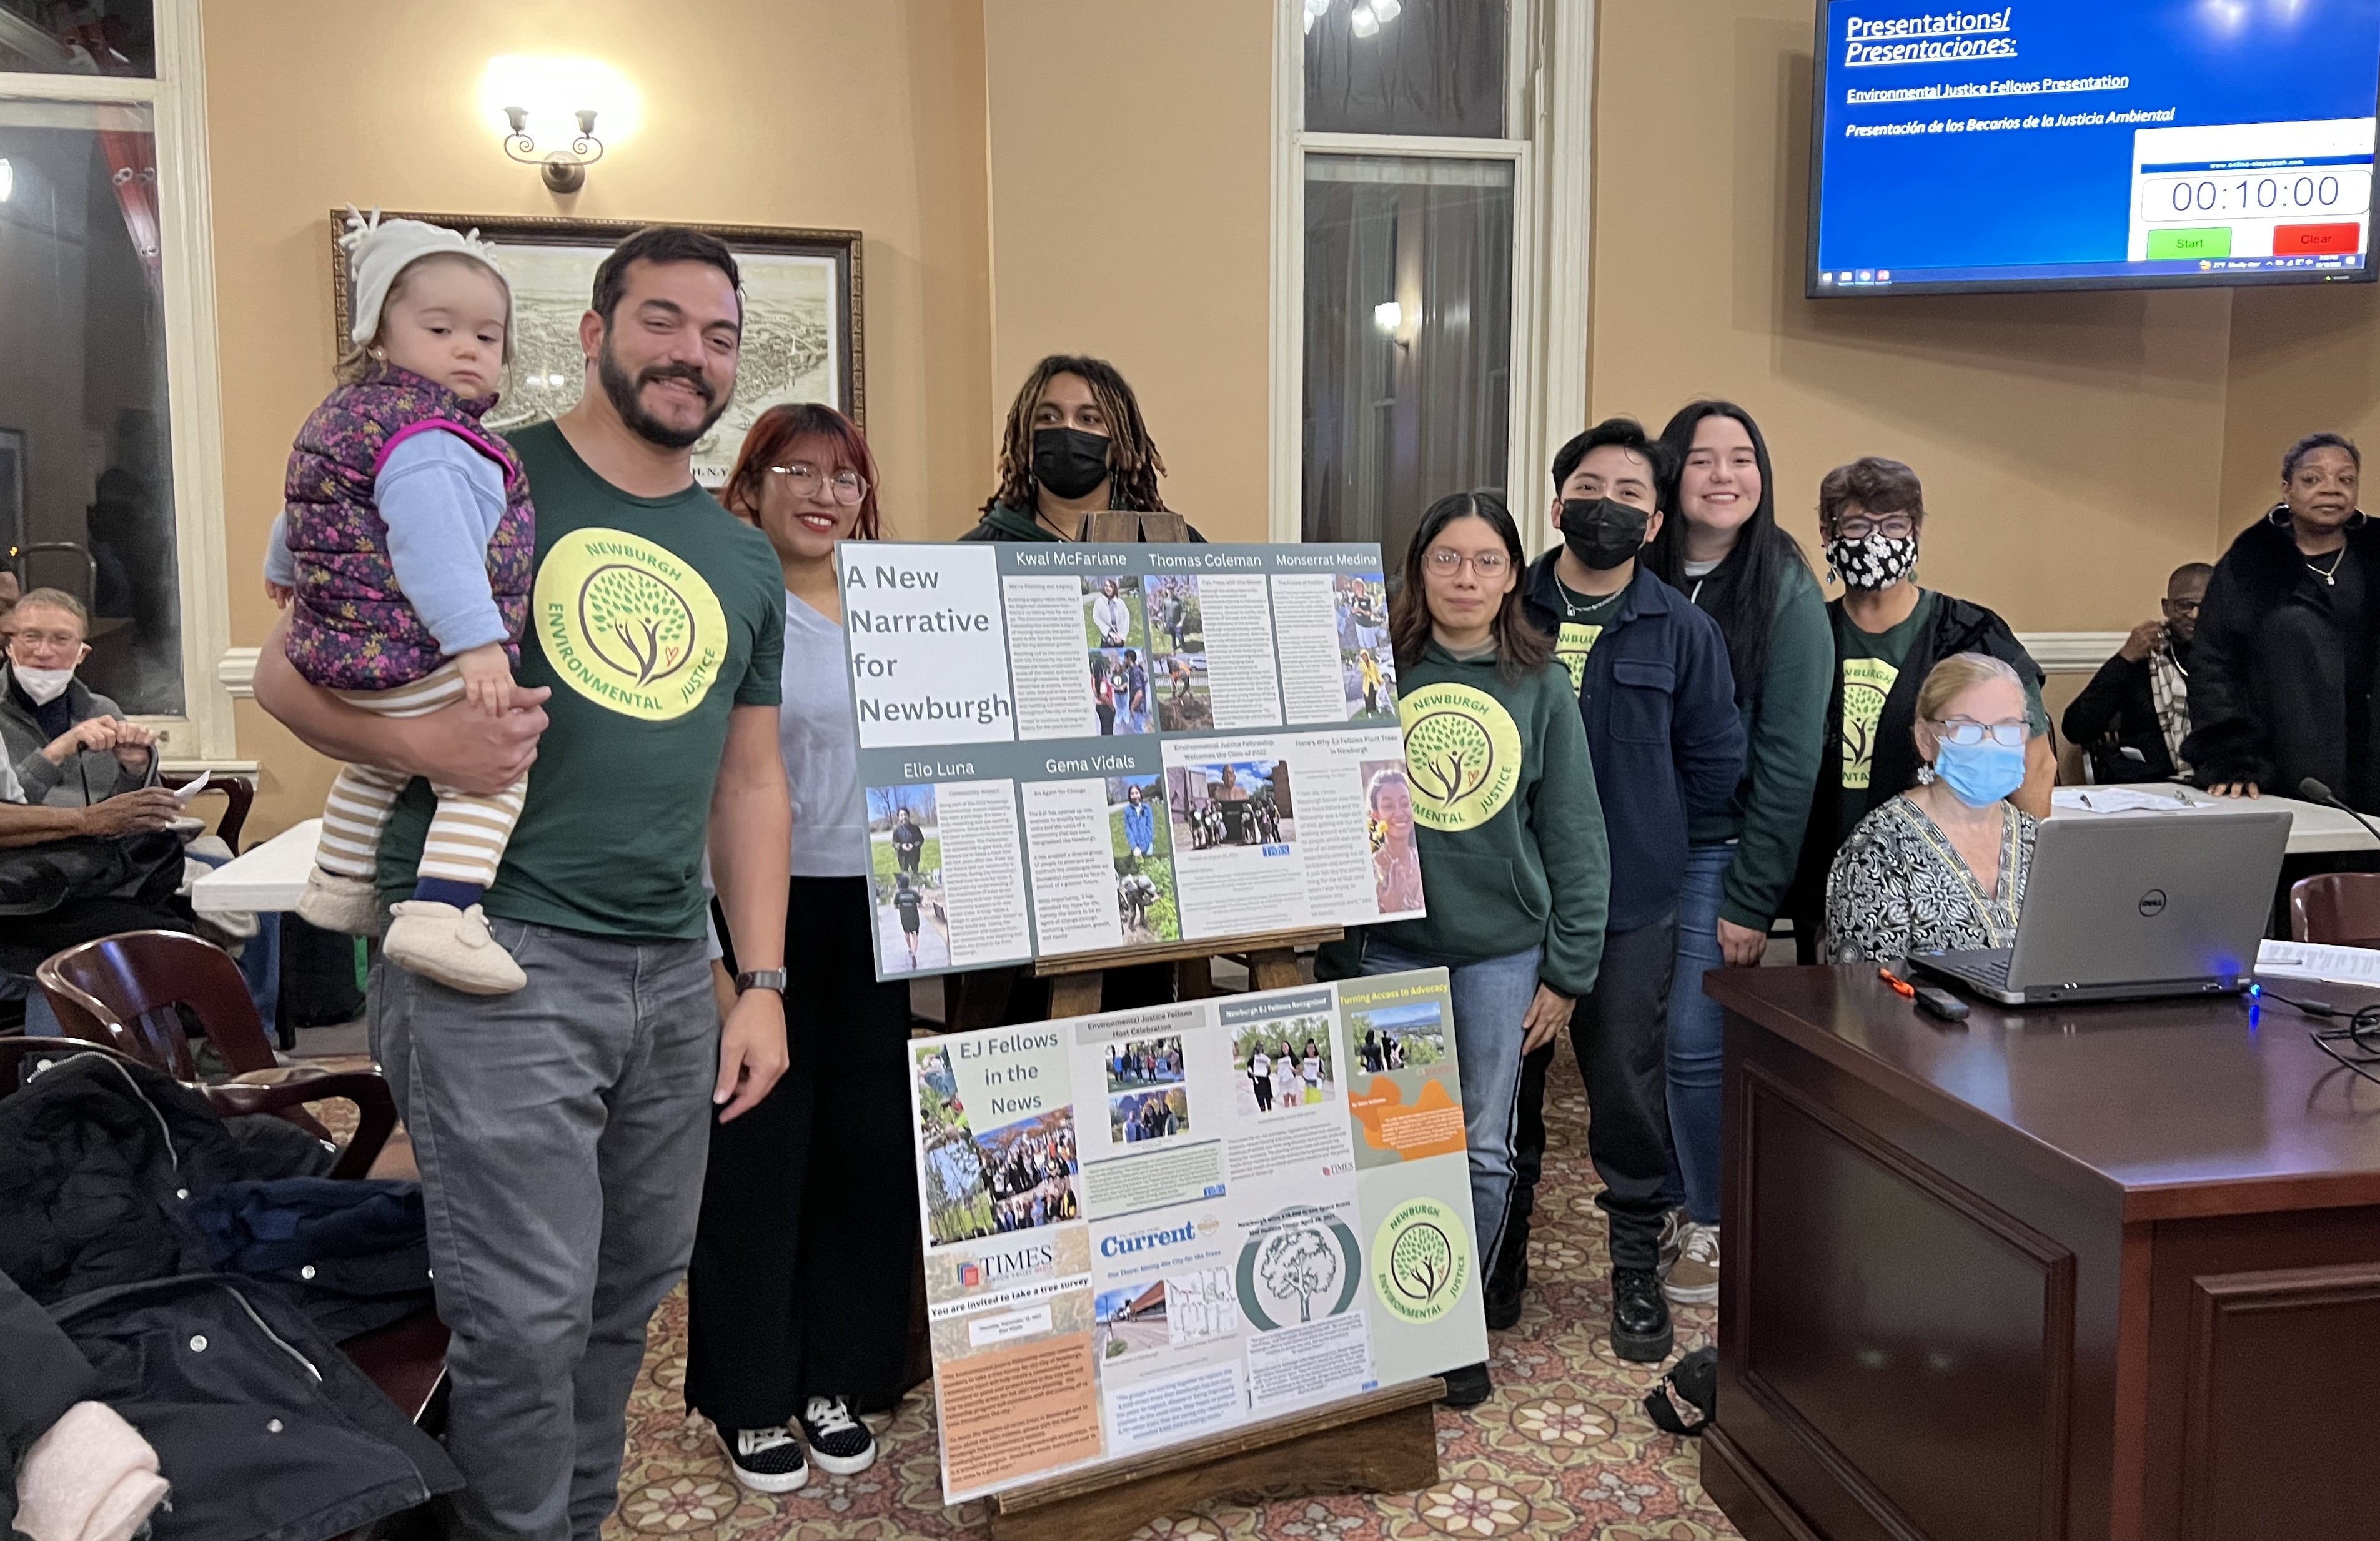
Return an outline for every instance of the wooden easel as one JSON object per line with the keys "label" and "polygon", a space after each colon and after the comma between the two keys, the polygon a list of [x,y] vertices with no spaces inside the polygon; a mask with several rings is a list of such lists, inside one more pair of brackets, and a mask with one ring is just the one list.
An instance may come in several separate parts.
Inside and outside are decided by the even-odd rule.
{"label": "wooden easel", "polygon": [[[1360,1394],[1329,1404],[995,1495],[986,1504],[995,1541],[1120,1541],[1153,1519],[1229,1495],[1421,1490],[1436,1481],[1439,1471],[1433,1405],[1444,1393],[1444,1381],[1435,1377]],[[1116,949],[1036,961],[1031,974],[1050,980],[1048,1015],[1052,1021],[1099,1013],[1107,970],[1122,966],[1172,964],[1177,1001],[1211,997],[1213,960],[1225,957],[1246,966],[1254,992],[1294,987],[1301,979],[1295,950],[1339,940],[1344,929],[1332,927]],[[946,976],[943,1030],[958,1033],[1003,1025],[1019,968],[1006,967]],[[1106,513],[1087,515],[1081,539],[1091,543],[1186,542],[1187,528],[1178,514]],[[920,1381],[931,1374],[922,1271],[917,1284],[911,1370]]]}

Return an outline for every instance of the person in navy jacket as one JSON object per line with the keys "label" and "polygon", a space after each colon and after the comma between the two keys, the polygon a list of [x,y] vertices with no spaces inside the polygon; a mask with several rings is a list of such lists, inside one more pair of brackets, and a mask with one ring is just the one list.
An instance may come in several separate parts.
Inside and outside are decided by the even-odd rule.
{"label": "person in navy jacket", "polygon": [[[1674,1334],[1657,1273],[1670,1159],[1665,1082],[1667,996],[1674,971],[1675,924],[1691,820],[1723,810],[1741,778],[1747,746],[1723,634],[1717,623],[1636,561],[1663,521],[1657,490],[1668,484],[1667,450],[1633,419],[1612,418],[1572,438],[1554,458],[1552,521],[1564,541],[1532,565],[1524,586],[1530,618],[1551,636],[1578,691],[1610,852],[1610,904],[1598,983],[1576,1003],[1569,1028],[1590,1102],[1589,1153],[1603,1184],[1613,1273],[1612,1343],[1621,1358],[1654,1363],[1669,1354]],[[1541,1168],[1544,1135],[1541,1111],[1550,1043],[1525,1062],[1520,1103],[1514,1217],[1487,1283],[1489,1325],[1517,1321],[1526,1275],[1528,1197]]]}

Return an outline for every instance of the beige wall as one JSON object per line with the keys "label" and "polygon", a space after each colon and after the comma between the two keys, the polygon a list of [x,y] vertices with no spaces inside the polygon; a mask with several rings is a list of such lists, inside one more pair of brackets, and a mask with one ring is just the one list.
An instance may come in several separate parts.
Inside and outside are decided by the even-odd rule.
{"label": "beige wall", "polygon": [[1598,38],[1591,403],[1596,414],[1631,410],[1658,421],[1693,394],[1729,394],[1759,418],[1776,457],[1779,513],[1805,542],[1814,540],[1815,484],[1828,467],[1867,453],[1910,462],[1925,480],[1929,516],[1923,580],[1996,607],[2022,630],[2113,630],[2141,619],[2172,565],[2212,554],[2224,463],[2233,297],[2226,291],[1953,297],[1816,302],[1802,298],[1812,30],[1811,0],[1605,0]]}
{"label": "beige wall", "polygon": [[1051,352],[1085,352],[1112,360],[1133,384],[1167,465],[1166,500],[1212,539],[1267,539],[1272,9],[1269,0],[1215,0],[1190,6],[1143,0],[1091,6],[1077,0],[990,0],[983,8],[989,94],[995,410],[1003,414],[1018,382],[1038,358]]}
{"label": "beige wall", "polygon": [[[273,620],[257,576],[292,433],[331,382],[328,209],[347,203],[427,211],[823,226],[863,230],[868,431],[882,466],[887,516],[905,534],[953,535],[989,482],[991,452],[981,7],[970,0],[674,0],[665,8],[632,0],[528,0],[497,7],[464,0],[408,0],[402,6],[300,0],[212,0],[204,8],[235,645],[258,645]],[[532,170],[506,161],[477,111],[481,71],[492,55],[562,53],[595,55],[625,74],[642,97],[642,127],[595,168],[575,200],[552,199]],[[256,834],[317,812],[331,771],[247,702],[238,709],[241,753],[263,762]]]}

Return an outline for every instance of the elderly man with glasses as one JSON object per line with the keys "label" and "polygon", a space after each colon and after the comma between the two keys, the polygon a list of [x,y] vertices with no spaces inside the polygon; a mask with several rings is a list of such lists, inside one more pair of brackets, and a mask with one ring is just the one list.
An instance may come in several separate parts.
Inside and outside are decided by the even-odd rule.
{"label": "elderly man with glasses", "polygon": [[0,666],[0,741],[28,802],[57,807],[84,807],[158,783],[158,759],[153,734],[126,717],[115,701],[89,688],[76,674],[90,653],[88,612],[80,601],[58,588],[35,588],[18,600],[7,619],[14,629],[6,645],[6,664]]}

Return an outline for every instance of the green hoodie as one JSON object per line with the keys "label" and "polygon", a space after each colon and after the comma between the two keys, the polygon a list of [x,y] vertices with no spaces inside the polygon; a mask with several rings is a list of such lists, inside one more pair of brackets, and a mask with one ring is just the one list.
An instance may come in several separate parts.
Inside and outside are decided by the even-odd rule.
{"label": "green hoodie", "polygon": [[977,527],[958,539],[962,541],[990,541],[1010,540],[1055,542],[1062,539],[1041,525],[1033,512],[1014,509],[995,503],[982,516]]}
{"label": "green hoodie", "polygon": [[1782,909],[1800,855],[1823,750],[1827,711],[1836,661],[1835,641],[1821,589],[1801,561],[1782,563],[1761,691],[1742,712],[1748,745],[1745,774],[1728,810],[1694,821],[1688,838],[1698,844],[1737,840],[1737,851],[1724,880],[1720,916],[1734,924],[1764,932]]}
{"label": "green hoodie", "polygon": [[[1564,995],[1584,996],[1597,981],[1608,906],[1609,860],[1602,814],[1584,726],[1567,672],[1558,661],[1516,683],[1500,677],[1492,656],[1462,661],[1434,641],[1397,682],[1427,916],[1369,928],[1384,943],[1451,965],[1505,956],[1543,941],[1542,982]],[[1346,971],[1346,952],[1321,965],[1324,973]]]}

